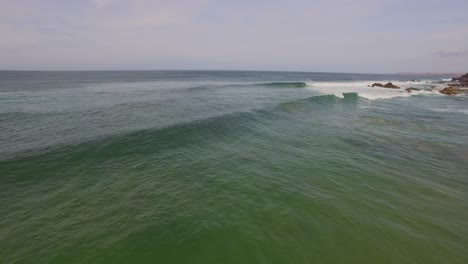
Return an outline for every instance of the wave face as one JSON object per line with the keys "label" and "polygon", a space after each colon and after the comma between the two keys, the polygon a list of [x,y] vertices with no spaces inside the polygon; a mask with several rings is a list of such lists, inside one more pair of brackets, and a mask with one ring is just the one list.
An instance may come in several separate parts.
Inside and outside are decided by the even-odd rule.
{"label": "wave face", "polygon": [[260,263],[311,263],[338,263],[342,262],[369,263],[466,263],[468,206],[466,202],[468,151],[468,101],[466,96],[443,96],[427,91],[409,94],[396,90],[366,87],[374,82],[391,81],[399,86],[427,88],[438,85],[439,80],[406,81],[409,77],[352,74],[243,72],[132,72],[76,73],[0,73],[0,259],[7,263],[68,263],[89,262],[112,263]]}
{"label": "wave face", "polygon": [[266,83],[254,84],[260,86],[281,87],[284,88],[286,87],[297,88],[303,88],[308,86],[309,85],[305,82],[272,82],[270,83]]}

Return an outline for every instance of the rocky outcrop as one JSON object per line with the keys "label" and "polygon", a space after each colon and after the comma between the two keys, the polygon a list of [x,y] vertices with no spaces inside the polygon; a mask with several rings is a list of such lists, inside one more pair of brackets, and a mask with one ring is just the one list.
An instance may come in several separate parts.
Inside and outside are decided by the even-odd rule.
{"label": "rocky outcrop", "polygon": [[457,88],[451,87],[448,87],[441,89],[439,92],[443,94],[450,95],[464,94],[468,94],[468,89],[464,88]]}
{"label": "rocky outcrop", "polygon": [[375,83],[370,86],[372,87],[380,87],[384,88],[399,89],[399,87],[395,85],[390,82],[388,82],[388,83],[384,85],[385,84],[379,83]]}
{"label": "rocky outcrop", "polygon": [[457,78],[452,78],[452,81],[456,81],[463,82],[461,81],[465,82],[468,82],[468,73],[466,74],[465,74]]}
{"label": "rocky outcrop", "polygon": [[461,84],[459,85],[463,87],[468,87],[468,73],[466,74],[465,74],[457,78],[452,78],[452,81],[457,81]]}
{"label": "rocky outcrop", "polygon": [[407,88],[404,90],[409,93],[412,93],[414,91],[419,91],[422,89],[411,87]]}

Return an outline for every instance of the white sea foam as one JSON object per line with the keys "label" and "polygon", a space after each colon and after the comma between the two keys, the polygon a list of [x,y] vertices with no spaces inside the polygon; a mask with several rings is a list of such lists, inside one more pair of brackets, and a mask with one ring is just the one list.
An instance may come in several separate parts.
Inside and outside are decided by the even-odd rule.
{"label": "white sea foam", "polygon": [[375,87],[370,87],[368,86],[376,82],[385,84],[389,81],[371,81],[327,82],[307,82],[309,88],[324,94],[332,94],[338,97],[343,97],[343,93],[357,93],[361,97],[371,100],[382,99],[386,99],[398,97],[406,97],[421,94],[436,94],[436,92],[427,91],[423,90],[419,91],[414,91],[410,94],[403,89],[411,87],[424,89],[431,85],[435,85],[431,80],[424,80],[419,82],[403,81],[392,81],[393,84],[399,86],[401,89],[394,89]]}

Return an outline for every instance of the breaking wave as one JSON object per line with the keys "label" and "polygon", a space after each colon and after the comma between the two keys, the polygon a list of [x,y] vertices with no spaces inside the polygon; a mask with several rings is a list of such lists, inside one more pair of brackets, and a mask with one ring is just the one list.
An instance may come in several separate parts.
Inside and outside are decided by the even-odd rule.
{"label": "breaking wave", "polygon": [[[355,93],[362,97],[370,100],[383,99],[388,99],[398,97],[407,97],[420,94],[438,94],[430,90],[432,89],[436,90],[437,86],[433,82],[427,81],[414,82],[410,81],[392,81],[392,83],[400,87],[400,89],[392,89],[376,87],[369,87],[373,82],[385,83],[388,81],[361,81],[359,82],[310,82],[308,86],[309,88],[322,94],[331,94],[343,98],[343,94],[350,93]],[[413,91],[411,94],[404,90],[410,87],[420,88],[420,91]]]}

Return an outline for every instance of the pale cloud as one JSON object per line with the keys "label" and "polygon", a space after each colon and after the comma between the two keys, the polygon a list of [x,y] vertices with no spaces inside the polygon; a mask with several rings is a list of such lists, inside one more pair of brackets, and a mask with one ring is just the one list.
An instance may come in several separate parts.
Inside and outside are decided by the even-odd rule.
{"label": "pale cloud", "polygon": [[461,57],[466,57],[468,54],[468,50],[454,50],[450,51],[444,50],[439,50],[434,53],[434,54],[440,57],[444,58]]}

